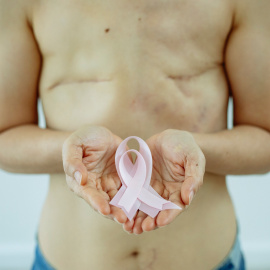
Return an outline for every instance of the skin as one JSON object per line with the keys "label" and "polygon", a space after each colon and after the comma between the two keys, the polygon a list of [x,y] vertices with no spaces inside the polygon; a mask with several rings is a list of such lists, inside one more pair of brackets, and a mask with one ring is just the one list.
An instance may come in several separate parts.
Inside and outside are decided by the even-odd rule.
{"label": "skin", "polygon": [[134,219],[129,221],[123,211],[119,208],[109,204],[110,201],[115,195],[121,187],[121,181],[117,173],[114,159],[115,151],[122,140],[103,127],[85,126],[74,133],[66,140],[63,146],[63,160],[67,183],[70,189],[86,201],[97,211],[103,215],[123,225],[124,230],[138,234],[168,225],[190,204],[194,194],[196,193],[203,182],[205,163],[205,157],[192,136],[187,132],[183,132],[176,130],[167,130],[157,135],[150,137],[147,142],[153,157],[153,170],[150,184],[160,195],[181,207],[181,210],[175,209],[162,210],[154,219],[143,212],[139,211]]}
{"label": "skin", "polygon": [[[92,2],[76,1],[15,1],[0,0],[0,75],[0,165],[3,170],[18,173],[50,173],[50,185],[40,218],[38,233],[41,248],[46,259],[57,269],[76,269],[80,264],[80,269],[121,269],[173,269],[180,266],[184,269],[214,269],[229,252],[236,234],[236,223],[234,209],[226,187],[225,174],[251,174],[264,173],[270,171],[270,126],[269,109],[270,105],[269,54],[270,3],[266,0],[254,1],[172,1],[164,5],[163,1],[116,1]],[[139,136],[147,142],[153,154],[154,168],[151,183],[159,194],[183,206],[189,205],[191,189],[196,193],[191,204],[182,211],[162,211],[154,220],[139,212],[131,224],[119,209],[108,207],[108,202],[120,187],[119,179],[115,173],[113,154],[121,140],[131,135]],[[234,127],[230,130],[226,129],[227,104],[229,95],[234,99]],[[37,97],[41,99],[46,120],[46,129],[38,128]],[[80,171],[83,179],[80,185],[75,179],[75,171]]]}

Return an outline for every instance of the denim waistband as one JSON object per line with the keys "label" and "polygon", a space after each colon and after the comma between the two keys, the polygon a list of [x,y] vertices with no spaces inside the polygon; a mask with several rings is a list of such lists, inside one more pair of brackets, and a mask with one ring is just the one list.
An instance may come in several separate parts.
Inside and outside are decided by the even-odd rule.
{"label": "denim waistband", "polygon": [[214,270],[225,270],[230,269],[232,270],[245,269],[245,266],[243,254],[241,250],[241,247],[239,237],[239,226],[237,222],[237,230],[235,238],[234,243],[229,253],[223,260]]}
{"label": "denim waistband", "polygon": [[50,264],[45,258],[40,249],[40,247],[38,237],[38,233],[37,231],[35,237],[36,241],[35,256],[35,257],[33,265],[31,269],[32,270],[56,270],[55,268],[50,265]]}

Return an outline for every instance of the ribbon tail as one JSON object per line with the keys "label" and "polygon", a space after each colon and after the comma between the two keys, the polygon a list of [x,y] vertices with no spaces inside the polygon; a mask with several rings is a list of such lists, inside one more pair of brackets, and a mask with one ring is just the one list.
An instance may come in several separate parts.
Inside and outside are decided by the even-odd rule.
{"label": "ribbon tail", "polygon": [[169,209],[177,209],[181,210],[182,208],[175,204],[169,201],[167,202],[169,203],[164,204],[162,208],[162,210]]}
{"label": "ribbon tail", "polygon": [[144,188],[141,193],[140,192],[139,198],[142,202],[140,207],[139,209],[147,214],[153,218],[157,215],[159,211],[167,209],[182,209],[182,208],[171,202],[162,198],[150,185],[148,191]]}
{"label": "ribbon tail", "polygon": [[161,197],[158,197],[150,191],[144,188],[143,188],[138,198],[143,202],[148,205],[152,207],[156,208],[160,210],[162,210],[162,206],[163,204],[169,202]]}
{"label": "ribbon tail", "polygon": [[163,197],[162,197],[157,193],[155,189],[151,188],[153,187],[149,185],[148,189],[150,192],[158,197],[163,199]]}
{"label": "ribbon tail", "polygon": [[110,204],[122,209],[130,221],[134,217],[141,204],[142,203],[138,200],[136,200],[136,201],[129,212],[127,211],[126,210],[123,206],[119,205],[119,202],[123,195],[126,190],[126,186],[124,185],[122,185],[118,192],[116,194],[113,198],[109,203]]}
{"label": "ribbon tail", "polygon": [[[164,200],[167,202],[163,205],[162,210],[169,209],[182,209],[182,208],[175,204],[169,201]],[[148,190],[152,193],[159,197],[160,198],[164,199],[150,186],[149,186]]]}
{"label": "ribbon tail", "polygon": [[139,196],[135,193],[139,193],[135,191],[137,190],[131,186],[129,186],[126,190],[123,195],[119,201],[119,205],[124,208],[129,213],[132,208],[132,207],[136,201],[138,197]]}
{"label": "ribbon tail", "polygon": [[157,215],[160,210],[156,208],[150,206],[142,202],[141,203],[140,207],[139,209],[145,213],[153,218]]}
{"label": "ribbon tail", "polygon": [[130,221],[132,220],[135,215],[137,211],[140,207],[141,203],[139,200],[136,200],[136,201],[133,205],[130,211],[128,213],[125,208],[120,206]]}
{"label": "ribbon tail", "polygon": [[[129,182],[129,184],[127,188],[119,202],[119,206],[120,205],[125,208],[126,211],[129,212],[134,204],[138,198],[138,197],[141,192],[145,180],[146,172],[146,166],[143,158],[140,154],[140,153],[135,150],[131,150],[134,151],[137,155],[137,159],[135,165],[136,170],[135,174]],[[119,168],[123,173],[127,171],[124,170],[123,157],[127,156],[128,150],[125,154],[125,156],[123,155],[120,160],[120,164]]]}

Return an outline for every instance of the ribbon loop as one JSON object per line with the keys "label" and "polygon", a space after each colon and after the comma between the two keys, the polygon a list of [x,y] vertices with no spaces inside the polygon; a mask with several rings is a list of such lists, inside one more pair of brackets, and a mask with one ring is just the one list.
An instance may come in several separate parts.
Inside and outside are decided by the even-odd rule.
{"label": "ribbon loop", "polygon": [[[110,202],[110,204],[120,208],[125,212],[125,213],[130,221],[139,209],[154,218],[158,213],[160,211],[166,209],[181,209],[180,207],[173,203],[162,198],[150,185],[152,170],[152,157],[151,152],[147,144],[140,138],[135,136],[131,136],[122,141],[122,142],[118,147],[115,156],[115,163],[118,175],[122,183],[121,187],[117,193]],[[139,151],[132,149],[126,151],[127,142],[132,138],[136,139],[140,146]],[[128,156],[129,151],[136,153],[137,157],[135,164],[132,163]]]}
{"label": "ribbon loop", "polygon": [[[125,182],[127,186],[126,190],[122,197],[118,203],[120,206],[124,207],[127,212],[129,212],[140,194],[144,183],[145,182],[146,172],[146,166],[143,158],[139,152],[135,150],[129,150],[124,153],[120,159],[119,168],[120,174],[121,172],[122,179],[129,179],[129,181],[125,181]],[[137,154],[137,156],[136,163],[128,168],[130,170],[128,171],[124,166],[124,158],[128,158],[128,152],[133,152]],[[134,171],[134,167],[136,169],[135,172],[134,176],[130,175],[129,172],[131,173]]]}

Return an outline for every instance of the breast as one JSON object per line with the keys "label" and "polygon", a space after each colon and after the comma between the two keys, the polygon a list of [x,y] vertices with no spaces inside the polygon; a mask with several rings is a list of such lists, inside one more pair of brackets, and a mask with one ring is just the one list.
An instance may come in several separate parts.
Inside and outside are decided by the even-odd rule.
{"label": "breast", "polygon": [[[90,76],[97,71],[101,72],[105,69],[109,72],[121,64],[125,65],[126,61],[135,60],[133,64],[144,61],[151,61],[173,72],[185,74],[213,63],[222,62],[224,45],[225,41],[230,30],[233,14],[228,1],[217,1],[205,0],[200,2],[183,0],[155,1],[144,1],[134,2],[117,0],[112,3],[108,0],[102,2],[95,0],[86,1],[82,0],[78,1],[72,0],[65,1],[59,0],[53,2],[40,0],[34,16],[34,23],[33,27],[36,38],[45,60],[52,57],[61,57],[66,64],[83,74],[83,70],[91,71]],[[107,65],[98,65],[107,59]],[[111,60],[117,60],[117,64],[111,64]]]}
{"label": "breast", "polygon": [[171,76],[165,75],[153,68],[148,70],[146,74],[137,80],[126,80],[121,76],[117,76],[113,79],[109,81],[97,82],[79,82],[65,83],[58,85],[54,88],[42,92],[41,97],[48,127],[57,130],[67,130],[72,131],[77,129],[81,126],[87,124],[106,126],[114,133],[123,138],[133,135],[146,139],[154,134],[170,128],[180,129],[195,132],[216,132],[226,127],[226,117],[228,97],[228,88],[225,76],[221,67],[214,68],[195,76],[187,78],[174,78]]}
{"label": "breast", "polygon": [[[230,28],[231,17],[229,4],[204,0],[198,4],[194,1],[175,1],[177,0],[148,2],[111,1],[66,1],[58,0],[52,4],[48,1],[40,1],[34,17],[34,29],[43,57],[43,65],[40,83],[40,91],[48,126],[55,129],[72,130],[85,123],[100,124],[106,125],[119,134],[127,135],[126,130],[143,136],[167,128],[183,128],[193,131],[208,131],[224,127],[227,96],[227,85],[222,65],[224,45]],[[148,129],[147,134],[142,134],[145,127]]]}

